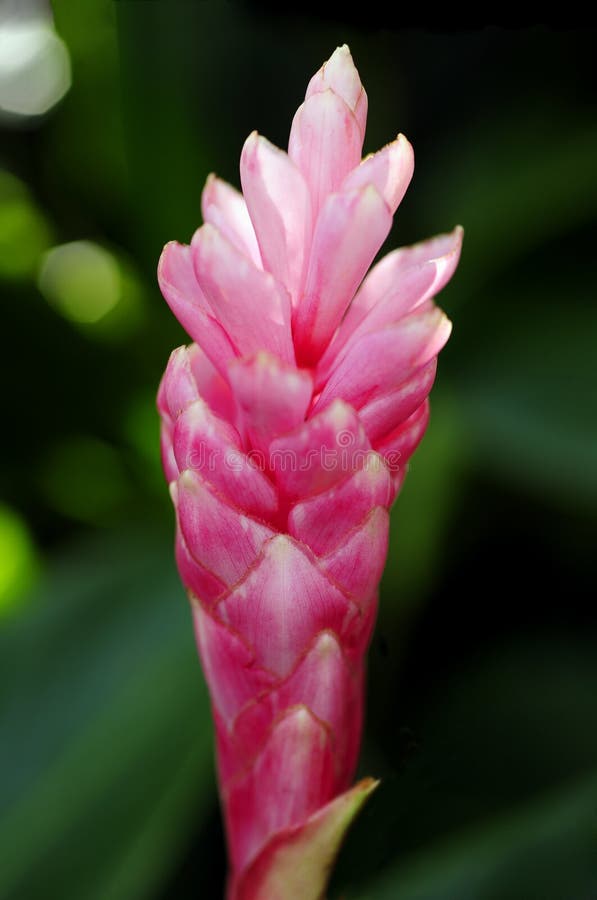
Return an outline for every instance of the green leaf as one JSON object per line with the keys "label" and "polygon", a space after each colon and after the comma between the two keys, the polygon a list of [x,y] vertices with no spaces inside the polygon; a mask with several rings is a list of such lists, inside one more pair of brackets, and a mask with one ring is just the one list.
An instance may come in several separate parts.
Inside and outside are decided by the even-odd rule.
{"label": "green leaf", "polygon": [[592,641],[536,634],[532,645],[520,640],[472,661],[445,684],[438,682],[436,692],[419,711],[419,721],[410,721],[418,741],[408,762],[398,771],[376,767],[382,783],[347,840],[337,873],[337,892],[331,896],[375,900],[547,900],[584,900],[597,894],[597,725],[593,711],[597,686],[597,666]]}
{"label": "green leaf", "polygon": [[361,892],[349,893],[346,899],[371,900],[506,900],[584,900],[597,894],[597,771],[590,776],[534,804],[422,853],[412,862],[399,866]]}
{"label": "green leaf", "polygon": [[207,699],[196,654],[186,598],[173,569],[171,540],[144,535],[122,536],[77,550],[57,567],[38,601],[0,634],[2,701],[0,752],[0,788],[3,798],[0,825],[3,864],[0,868],[0,897],[48,898],[48,884],[54,897],[96,900],[130,900],[147,896],[147,889],[162,880],[177,860],[192,825],[213,808],[212,736]]}
{"label": "green leaf", "polygon": [[[597,212],[594,159],[597,153],[597,129],[593,121],[570,110],[549,104],[530,111],[527,105],[496,112],[482,124],[475,122],[473,134],[458,133],[451,144],[439,148],[426,168],[433,173],[426,183],[419,182],[419,204],[421,209],[433,209],[442,230],[459,223],[465,227],[463,253],[457,274],[448,290],[450,298],[473,298],[486,304],[480,290],[496,276],[538,248],[591,222]],[[554,121],[558,121],[558,130],[554,135]]]}
{"label": "green leaf", "polygon": [[[430,423],[424,438],[409,464],[408,474],[391,514],[389,553],[382,584],[386,594],[380,615],[395,618],[397,612],[402,613],[418,602],[435,583],[442,571],[442,548],[445,534],[453,519],[460,497],[463,475],[468,458],[462,415],[450,392],[441,385],[433,392]],[[391,591],[396,593],[396,602],[390,595]]]}
{"label": "green leaf", "polygon": [[530,488],[554,503],[594,509],[597,504],[597,468],[594,463],[597,443],[597,396],[595,392],[594,351],[597,317],[594,307],[578,296],[578,288],[568,287],[566,314],[557,301],[547,290],[539,297],[511,295],[502,303],[488,303],[482,314],[483,320],[482,334],[460,365],[458,375],[461,386],[461,411],[466,420],[476,459],[517,483],[526,490]]}

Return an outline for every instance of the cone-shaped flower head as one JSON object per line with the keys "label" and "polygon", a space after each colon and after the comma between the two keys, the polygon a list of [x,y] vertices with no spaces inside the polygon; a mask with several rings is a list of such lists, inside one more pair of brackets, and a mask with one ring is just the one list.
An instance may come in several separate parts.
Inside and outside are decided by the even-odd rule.
{"label": "cone-shaped flower head", "polygon": [[372,785],[366,781],[349,791],[357,760],[362,723],[364,658],[375,619],[378,585],[387,553],[388,511],[404,478],[407,462],[425,431],[437,355],[449,336],[450,322],[431,300],[452,275],[460,256],[461,230],[389,254],[368,273],[413,173],[413,151],[403,136],[361,161],[368,100],[346,45],[315,74],[292,122],[287,154],[256,133],[249,135],[239,161],[242,193],[211,175],[202,194],[203,223],[188,246],[170,242],[159,262],[159,283],[167,302],[194,342],[173,352],[159,390],[163,462],[176,511],[178,568],[191,600],[198,646],[212,701],[216,729],[219,778],[230,856],[229,898],[319,898],[326,873],[346,826]]}

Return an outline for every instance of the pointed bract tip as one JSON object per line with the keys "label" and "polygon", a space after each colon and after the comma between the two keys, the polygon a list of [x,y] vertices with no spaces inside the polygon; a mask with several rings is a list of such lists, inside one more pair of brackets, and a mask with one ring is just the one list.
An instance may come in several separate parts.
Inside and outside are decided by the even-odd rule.
{"label": "pointed bract tip", "polygon": [[210,203],[214,200],[218,190],[218,182],[219,180],[215,172],[211,171],[208,175],[205,181],[201,194],[201,205],[204,218],[206,210]]}
{"label": "pointed bract tip", "polygon": [[173,252],[176,252],[176,248],[183,246],[178,241],[173,240],[166,243],[163,248],[158,261],[157,270],[158,283],[169,282],[170,279],[168,275],[169,265]]}
{"label": "pointed bract tip", "polygon": [[[438,252],[437,257],[448,255],[456,251],[460,251],[462,245],[464,234],[464,228],[460,225],[456,225],[451,231],[438,235],[430,240],[440,244],[441,252]],[[412,246],[424,246],[430,244],[430,241],[424,241]],[[449,248],[447,249],[442,245],[445,245]]]}
{"label": "pointed bract tip", "polygon": [[358,783],[355,787],[360,787],[361,792],[365,792],[370,793],[374,790],[380,785],[381,781],[380,779],[376,779],[370,776],[367,776]]}
{"label": "pointed bract tip", "polygon": [[283,830],[269,842],[232,888],[229,897],[234,900],[281,900],[286,897],[299,897],[303,900],[322,900],[332,865],[347,830],[369,796],[378,787],[379,781],[372,778],[365,778],[313,814],[302,826]]}
{"label": "pointed bract tip", "polygon": [[453,328],[453,322],[443,313],[439,321],[438,330],[438,352],[441,350],[448,340]]}
{"label": "pointed bract tip", "polygon": [[349,426],[354,420],[354,411],[351,406],[340,398],[335,398],[325,412],[326,419],[331,422],[333,426],[339,429]]}
{"label": "pointed bract tip", "polygon": [[241,153],[241,160],[247,153],[252,152],[256,152],[259,142],[266,140],[266,139],[259,135],[258,130],[253,130],[247,137],[244,143]]}
{"label": "pointed bract tip", "polygon": [[295,545],[291,538],[285,534],[277,534],[266,542],[264,549],[264,554],[277,563],[282,564],[295,552]]}
{"label": "pointed bract tip", "polygon": [[293,731],[296,740],[300,740],[301,737],[309,735],[312,730],[312,724],[314,720],[314,716],[304,704],[298,704],[287,713],[287,718],[292,720]]}
{"label": "pointed bract tip", "polygon": [[414,150],[411,143],[407,137],[404,133],[400,132],[396,137],[395,142],[399,144],[402,147],[403,151],[412,154],[413,158],[413,165],[414,163]]}
{"label": "pointed bract tip", "polygon": [[[339,96],[345,102],[352,112],[356,114],[358,105],[364,92],[358,72],[347,44],[338,47],[312,78],[307,88],[306,99],[314,94],[330,89]],[[362,127],[364,128],[364,118],[359,114],[358,118]],[[364,112],[366,117],[366,108]]]}
{"label": "pointed bract tip", "polygon": [[342,654],[342,650],[337,637],[333,632],[326,630],[318,635],[313,645],[315,651],[320,660],[323,660],[330,657],[334,657]]}
{"label": "pointed bract tip", "polygon": [[344,44],[338,46],[334,51],[330,59],[330,60],[337,56],[343,55],[345,57],[350,57],[350,60],[352,60],[352,57],[350,49],[347,43],[342,43]]}
{"label": "pointed bract tip", "polygon": [[192,469],[186,469],[181,472],[178,481],[180,487],[186,490],[192,490],[196,488],[196,484],[195,475]]}

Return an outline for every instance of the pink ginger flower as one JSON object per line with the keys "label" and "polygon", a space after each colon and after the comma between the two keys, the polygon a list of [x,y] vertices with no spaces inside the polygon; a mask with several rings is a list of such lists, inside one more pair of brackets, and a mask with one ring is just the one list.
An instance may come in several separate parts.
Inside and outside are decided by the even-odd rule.
{"label": "pink ginger flower", "polygon": [[292,124],[287,154],[254,132],[245,143],[239,164],[243,194],[211,175],[201,196],[204,222],[187,246],[171,241],[162,252],[157,276],[165,298],[194,343],[173,351],[159,390],[163,463],[177,515],[176,559],[190,597],[198,646],[213,705],[220,789],[230,857],[229,900],[318,899],[345,829],[375,783],[369,778],[352,787],[362,730],[364,661],[376,614],[378,587],[388,547],[388,513],[406,473],[406,464],[426,429],[437,355],[449,337],[450,322],[431,300],[455,272],[461,246],[462,230],[392,252],[366,274],[385,238],[413,173],[413,148],[403,136],[361,161],[368,100],[347,47],[343,45],[313,77]]}

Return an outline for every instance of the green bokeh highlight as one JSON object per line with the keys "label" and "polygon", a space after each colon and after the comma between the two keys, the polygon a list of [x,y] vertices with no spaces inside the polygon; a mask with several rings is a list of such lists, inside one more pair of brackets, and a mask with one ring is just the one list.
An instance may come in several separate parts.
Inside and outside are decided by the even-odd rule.
{"label": "green bokeh highlight", "polygon": [[25,184],[9,172],[0,170],[0,279],[12,280],[27,279],[34,276],[42,254],[49,245],[51,238],[51,229],[43,214],[34,203]]}
{"label": "green bokeh highlight", "polygon": [[86,331],[89,336],[124,341],[139,325],[142,318],[142,290],[133,271],[102,246],[83,240],[54,247],[45,253],[41,261],[38,282],[39,289],[54,309],[67,320]]}
{"label": "green bokeh highlight", "polygon": [[21,517],[8,507],[0,504],[0,618],[18,608],[24,597],[30,592],[39,574],[40,564],[32,536],[26,524]]}
{"label": "green bokeh highlight", "polygon": [[69,517],[83,522],[100,524],[114,519],[123,508],[129,493],[126,473],[119,452],[107,443],[88,436],[80,435],[65,439],[51,448],[41,467],[40,487],[49,505],[55,510]]}

